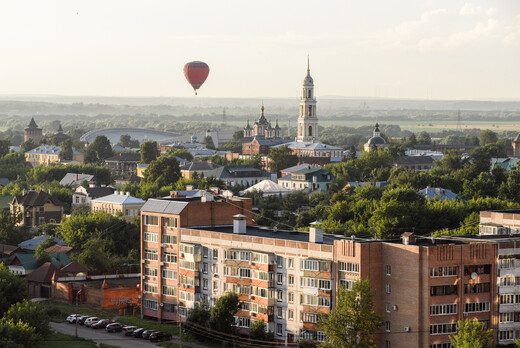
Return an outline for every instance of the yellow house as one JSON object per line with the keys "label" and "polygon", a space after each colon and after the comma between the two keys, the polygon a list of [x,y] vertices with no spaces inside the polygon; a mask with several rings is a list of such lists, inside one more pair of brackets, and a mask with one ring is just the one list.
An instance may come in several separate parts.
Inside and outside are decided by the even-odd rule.
{"label": "yellow house", "polygon": [[139,216],[141,207],[144,205],[145,201],[137,197],[130,196],[129,192],[122,192],[116,191],[115,193],[107,196],[97,198],[90,201],[91,210],[92,212],[99,211],[103,211],[113,215],[122,214],[127,221],[131,221],[135,216]]}
{"label": "yellow house", "polygon": [[22,221],[18,224],[30,227],[34,227],[48,223],[60,223],[63,215],[63,203],[53,196],[46,192],[41,190],[35,191],[28,191],[14,197],[10,205],[11,212],[20,211],[23,216]]}
{"label": "yellow house", "polygon": [[[25,153],[25,158],[27,162],[31,163],[32,166],[47,165],[51,163],[55,163],[60,161],[59,154],[61,150],[61,146],[47,145],[41,145]],[[84,164],[84,154],[81,153],[73,149],[73,156],[72,161],[78,162],[80,164]]]}

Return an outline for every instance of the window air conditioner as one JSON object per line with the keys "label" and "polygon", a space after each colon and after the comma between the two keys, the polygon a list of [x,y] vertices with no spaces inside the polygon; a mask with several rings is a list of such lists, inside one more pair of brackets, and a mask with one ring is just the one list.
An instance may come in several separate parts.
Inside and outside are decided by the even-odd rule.
{"label": "window air conditioner", "polygon": [[411,328],[409,327],[404,327],[404,331],[406,332],[410,332],[411,330]]}

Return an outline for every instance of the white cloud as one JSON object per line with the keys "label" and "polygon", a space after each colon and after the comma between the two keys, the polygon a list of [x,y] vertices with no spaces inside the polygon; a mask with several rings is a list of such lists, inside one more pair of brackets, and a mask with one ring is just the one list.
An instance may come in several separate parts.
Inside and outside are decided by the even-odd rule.
{"label": "white cloud", "polygon": [[476,6],[470,3],[465,3],[463,7],[460,9],[459,13],[462,15],[471,15],[482,11],[482,9],[480,6]]}

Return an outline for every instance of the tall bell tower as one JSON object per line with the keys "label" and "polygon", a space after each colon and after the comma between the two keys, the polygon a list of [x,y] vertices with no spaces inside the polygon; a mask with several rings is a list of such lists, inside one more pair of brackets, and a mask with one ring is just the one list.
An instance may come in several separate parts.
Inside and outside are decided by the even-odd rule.
{"label": "tall bell tower", "polygon": [[316,100],[314,94],[314,84],[310,72],[309,57],[308,62],[307,74],[303,82],[303,93],[300,101],[300,105],[298,121],[298,135],[296,139],[297,142],[315,142],[319,141],[318,130],[318,119],[316,113]]}

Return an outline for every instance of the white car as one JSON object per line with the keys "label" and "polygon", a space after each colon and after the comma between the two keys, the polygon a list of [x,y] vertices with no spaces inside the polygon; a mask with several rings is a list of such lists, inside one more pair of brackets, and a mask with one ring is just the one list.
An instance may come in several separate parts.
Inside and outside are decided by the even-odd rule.
{"label": "white car", "polygon": [[87,327],[91,327],[91,325],[97,322],[102,319],[95,317],[91,317],[87,319],[86,318],[84,325]]}
{"label": "white car", "polygon": [[77,319],[78,318],[82,316],[82,314],[72,314],[68,316],[66,320],[71,324],[75,323]]}

